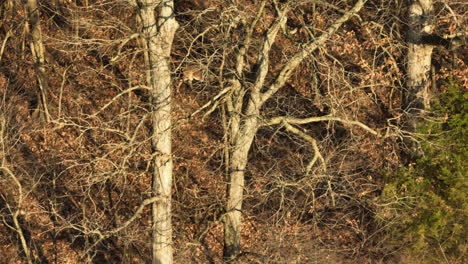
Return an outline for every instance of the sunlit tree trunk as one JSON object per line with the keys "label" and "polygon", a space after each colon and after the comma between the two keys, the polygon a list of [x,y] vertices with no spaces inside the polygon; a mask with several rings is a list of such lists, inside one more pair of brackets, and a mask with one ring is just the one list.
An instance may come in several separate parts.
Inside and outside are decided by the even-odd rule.
{"label": "sunlit tree trunk", "polygon": [[[242,224],[242,207],[244,186],[245,172],[248,159],[248,154],[258,128],[259,108],[259,95],[254,93],[251,103],[251,109],[246,111],[249,118],[240,120],[234,117],[231,124],[231,134],[232,138],[230,146],[229,176],[230,180],[228,190],[228,199],[226,208],[227,212],[224,221],[224,259],[229,260],[236,256],[240,253],[240,240]],[[231,114],[236,115],[232,111]],[[254,101],[258,103],[256,105]]]}
{"label": "sunlit tree trunk", "polygon": [[404,100],[405,104],[404,106],[410,115],[415,115],[411,118],[410,125],[410,130],[414,130],[417,120],[416,116],[423,110],[429,106],[429,92],[430,80],[429,76],[431,65],[431,59],[432,51],[434,46],[423,42],[423,37],[432,34],[433,30],[433,13],[432,0],[413,0],[409,8],[408,19],[409,30],[408,31],[407,77],[407,91]]}
{"label": "sunlit tree trunk", "polygon": [[[429,107],[429,96],[431,59],[432,51],[434,46],[424,42],[424,37],[430,35],[433,30],[433,14],[432,0],[412,0],[409,7],[408,16],[408,31],[407,38],[408,42],[407,65],[407,85],[406,90],[403,94],[403,107],[407,115],[404,126],[405,130],[409,132],[415,132],[419,121],[424,113],[424,110]],[[416,140],[410,138],[405,138],[404,143],[406,147],[405,153],[409,161],[420,157],[422,153]]]}
{"label": "sunlit tree trunk", "polygon": [[37,80],[38,80],[37,101],[37,109],[35,110],[35,114],[39,115],[42,120],[49,122],[50,120],[50,115],[48,110],[47,97],[47,93],[48,87],[45,69],[45,53],[43,44],[41,31],[40,24],[40,18],[37,0],[27,0],[26,4],[28,15],[28,21],[30,28],[31,43],[30,47],[35,61]]}
{"label": "sunlit tree trunk", "polygon": [[[171,196],[173,163],[172,158],[171,135],[171,74],[169,64],[169,58],[174,36],[178,26],[174,16],[173,0],[139,0],[137,4],[142,23],[144,36],[146,41],[149,77],[151,92],[152,116],[152,144],[154,156],[153,182],[152,187],[154,194],[161,197],[160,201],[154,203],[152,209],[153,229],[152,242],[153,264],[169,264],[173,262],[172,236],[171,213]],[[156,19],[155,9],[158,10]]]}

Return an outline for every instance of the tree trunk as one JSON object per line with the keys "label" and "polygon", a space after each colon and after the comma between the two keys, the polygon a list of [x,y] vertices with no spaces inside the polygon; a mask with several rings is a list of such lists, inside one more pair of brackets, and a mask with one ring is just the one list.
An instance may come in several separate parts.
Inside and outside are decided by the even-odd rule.
{"label": "tree trunk", "polygon": [[32,41],[30,47],[35,61],[37,80],[38,80],[37,103],[37,108],[34,112],[34,115],[37,115],[44,121],[50,122],[50,115],[48,110],[47,97],[47,93],[48,87],[46,75],[45,70],[45,53],[43,44],[40,26],[40,18],[37,0],[28,0],[26,5],[29,18],[30,31],[31,41]]}
{"label": "tree trunk", "polygon": [[[146,50],[148,59],[148,70],[150,74],[151,99],[152,109],[152,146],[154,155],[152,191],[157,195],[161,197],[160,201],[154,203],[152,209],[153,231],[152,240],[153,264],[171,264],[173,260],[171,215],[171,198],[172,176],[173,163],[172,158],[171,135],[171,74],[169,66],[169,58],[174,36],[178,26],[173,13],[173,0],[141,0],[137,2],[143,26],[143,32],[148,49]],[[155,19],[155,8],[158,7],[158,20]]]}
{"label": "tree trunk", "polygon": [[429,91],[430,81],[429,74],[431,66],[431,58],[433,46],[423,43],[423,37],[432,33],[433,29],[433,23],[432,25],[433,15],[432,0],[413,0],[409,8],[408,21],[409,22],[408,39],[407,70],[407,91],[404,100],[404,106],[410,115],[416,115],[410,118],[412,121],[410,125],[414,130],[416,120],[415,116],[429,106]]}
{"label": "tree trunk", "polygon": [[229,167],[229,176],[230,180],[228,188],[228,199],[226,209],[227,212],[224,219],[224,245],[223,256],[226,261],[229,261],[240,253],[240,240],[242,224],[242,207],[244,186],[245,172],[246,166],[248,159],[248,154],[255,135],[257,130],[257,119],[259,115],[258,110],[257,113],[251,116],[244,124],[233,140],[233,144],[231,144]]}
{"label": "tree trunk", "polygon": [[[403,107],[408,115],[404,125],[405,129],[410,132],[415,132],[417,128],[417,124],[424,112],[429,106],[429,94],[430,80],[429,75],[431,67],[431,58],[433,46],[423,42],[423,38],[432,33],[433,29],[433,14],[432,0],[413,0],[409,8],[408,19],[409,28],[408,33],[407,76],[407,89],[403,94]],[[423,154],[417,142],[410,138],[405,138],[404,142],[407,150],[405,154],[409,161],[419,158]]]}

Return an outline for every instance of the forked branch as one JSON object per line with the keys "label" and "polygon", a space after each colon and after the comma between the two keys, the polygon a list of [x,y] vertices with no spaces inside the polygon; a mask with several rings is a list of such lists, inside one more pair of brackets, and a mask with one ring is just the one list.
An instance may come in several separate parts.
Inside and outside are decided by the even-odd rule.
{"label": "forked branch", "polygon": [[322,164],[322,168],[325,172],[326,170],[326,164],[324,159],[320,152],[319,148],[318,147],[317,142],[314,138],[291,125],[287,122],[283,120],[282,125],[289,131],[301,137],[305,140],[307,141],[311,144],[314,151],[314,156],[309,163],[306,168],[305,173],[308,174],[319,158]]}
{"label": "forked branch", "polygon": [[301,62],[320,46],[324,44],[341,26],[344,23],[359,12],[362,7],[363,7],[367,0],[358,0],[356,4],[346,13],[332,24],[324,33],[312,42],[308,44],[302,49],[293,56],[283,67],[273,83],[261,96],[261,101],[264,102],[267,100],[282,87],[291,76],[293,71],[298,67]]}

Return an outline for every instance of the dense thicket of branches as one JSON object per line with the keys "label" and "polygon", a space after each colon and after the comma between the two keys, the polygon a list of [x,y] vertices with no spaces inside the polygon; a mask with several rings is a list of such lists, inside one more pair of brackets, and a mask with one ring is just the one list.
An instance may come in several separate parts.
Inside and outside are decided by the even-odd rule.
{"label": "dense thicket of branches", "polygon": [[[389,228],[395,218],[381,217],[396,200],[378,201],[385,182],[384,178],[408,161],[405,148],[421,138],[419,134],[408,130],[404,123],[409,113],[405,107],[407,38],[408,1],[368,0],[356,15],[349,12],[359,1],[319,1],[175,0],[174,5],[175,17],[180,26],[176,32],[170,56],[173,100],[172,122],[173,140],[173,235],[174,263],[221,263],[223,256],[223,222],[231,211],[226,190],[233,172],[232,157],[235,151],[234,123],[245,124],[250,117],[248,106],[255,92],[268,95],[256,111],[256,125],[243,174],[243,191],[241,247],[234,257],[240,263],[398,263],[403,255],[396,245],[387,241]],[[151,139],[153,111],[148,72],[148,47],[142,34],[145,29],[131,0],[37,1],[44,58],[41,62],[34,47],[35,38],[26,1],[5,0],[0,2],[0,242],[0,257],[7,263],[151,263],[151,206],[156,200],[151,189],[154,155]],[[433,48],[429,90],[434,95],[446,89],[445,81],[450,78],[467,90],[466,45],[451,45],[466,36],[466,4],[461,0],[433,2],[432,36],[440,40],[430,43]],[[281,71],[299,54],[303,55],[294,71]],[[47,79],[47,90],[40,90],[42,76]],[[277,82],[282,75],[288,77],[280,87]],[[348,16],[338,29],[335,23]],[[324,42],[317,41],[331,30]],[[319,44],[309,50],[311,42]],[[48,113],[40,114],[46,105]]]}

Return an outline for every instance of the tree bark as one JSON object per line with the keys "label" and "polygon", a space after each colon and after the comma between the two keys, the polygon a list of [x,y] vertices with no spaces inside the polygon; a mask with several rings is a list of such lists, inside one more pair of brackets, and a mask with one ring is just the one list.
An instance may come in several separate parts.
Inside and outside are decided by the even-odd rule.
{"label": "tree bark", "polygon": [[228,188],[228,199],[226,208],[227,212],[224,221],[224,259],[229,260],[240,254],[240,240],[242,225],[242,207],[245,175],[245,171],[248,159],[248,154],[257,130],[258,116],[259,116],[258,112],[244,123],[240,131],[238,132],[231,145],[229,167],[229,172],[230,182]]}
{"label": "tree bark", "polygon": [[[430,79],[429,75],[431,67],[431,59],[432,51],[434,46],[425,42],[424,37],[429,36],[433,30],[433,11],[432,0],[413,0],[409,6],[408,19],[408,23],[409,27],[407,36],[408,40],[407,67],[407,85],[406,90],[403,94],[403,108],[407,114],[404,127],[408,132],[416,132],[418,122],[424,113],[425,109],[429,108],[430,104],[429,92],[430,84]],[[406,147],[404,154],[409,161],[419,158],[423,154],[417,142],[410,138],[405,138],[403,142]]]}
{"label": "tree bark", "polygon": [[404,106],[410,115],[415,115],[410,117],[410,130],[414,130],[416,125],[416,117],[420,112],[429,107],[429,91],[430,81],[429,74],[431,67],[431,57],[434,45],[426,44],[423,40],[424,37],[432,34],[433,28],[433,13],[432,0],[413,0],[409,8],[408,19],[409,30],[408,31],[408,43],[407,66],[407,89],[404,100]]}
{"label": "tree bark", "polygon": [[[173,0],[139,0],[137,4],[143,27],[143,32],[145,39],[147,48],[148,68],[150,78],[152,113],[152,143],[154,162],[152,186],[152,190],[155,196],[159,196],[161,199],[153,204],[152,211],[153,228],[152,241],[153,264],[171,264],[173,260],[171,215],[171,196],[173,163],[172,158],[171,133],[171,74],[169,64],[169,58],[175,32],[179,28],[174,16]],[[155,8],[158,7],[158,19],[155,18]]]}
{"label": "tree bark", "polygon": [[37,81],[38,81],[37,100],[37,108],[34,112],[35,115],[37,115],[44,121],[50,122],[50,115],[48,109],[47,99],[48,85],[46,76],[45,65],[45,53],[43,44],[41,31],[40,24],[40,16],[38,7],[37,0],[28,0],[26,6],[29,18],[28,20],[30,28],[31,43],[30,47],[35,61]]}

